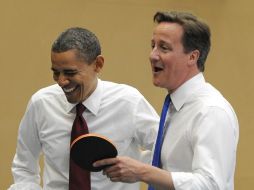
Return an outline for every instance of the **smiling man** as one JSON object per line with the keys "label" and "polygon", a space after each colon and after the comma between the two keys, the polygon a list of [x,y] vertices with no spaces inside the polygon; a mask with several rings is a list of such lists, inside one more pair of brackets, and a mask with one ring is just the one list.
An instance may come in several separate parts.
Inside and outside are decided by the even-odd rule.
{"label": "smiling man", "polygon": [[53,47],[51,57],[52,64],[53,78],[63,90],[69,103],[74,103],[81,102],[87,99],[95,89],[97,85],[97,75],[100,71],[103,66],[104,60],[102,56],[98,55],[95,60],[90,63],[83,59],[77,59],[78,54],[78,50],[69,50],[65,52],[56,53]]}
{"label": "smiling man", "polygon": [[[233,109],[227,100],[210,84],[206,82],[203,74],[205,66],[205,62],[210,48],[210,29],[205,23],[190,13],[178,12],[157,12],[154,17],[154,20],[157,24],[154,29],[151,42],[152,49],[150,55],[150,59],[152,70],[154,85],[166,89],[168,93],[166,100],[172,99],[169,108],[166,107],[167,114],[165,125],[161,122],[154,153],[153,166],[142,163],[127,157],[121,157],[109,159],[105,159],[94,163],[94,166],[98,166],[112,164],[113,166],[105,169],[104,172],[112,181],[118,182],[120,181],[129,183],[133,182],[142,181],[150,185],[149,190],[155,189],[162,190],[234,190],[234,175],[236,160],[236,152],[239,134],[239,128],[237,118]],[[163,144],[159,144],[162,140]]]}
{"label": "smiling man", "polygon": [[[100,80],[98,76],[104,64],[104,59],[101,53],[101,48],[98,39],[93,33],[86,29],[82,28],[70,28],[63,32],[52,45],[51,56],[53,78],[57,84],[41,89],[32,96],[19,127],[18,143],[16,153],[13,162],[12,170],[14,178],[14,183],[9,190],[36,190],[43,189],[48,190],[99,190],[103,189],[108,190],[139,190],[139,183],[132,184],[118,183],[114,183],[109,180],[99,172],[85,172],[75,177],[71,177],[70,173],[75,174],[74,170],[69,167],[73,164],[70,158],[70,143],[72,136],[72,128],[74,119],[76,115],[76,106],[81,105],[86,109],[82,115],[86,122],[89,133],[95,133],[107,137],[115,144],[120,156],[128,156],[143,161],[147,161],[151,150],[155,141],[159,117],[152,107],[137,89],[127,85]],[[39,158],[42,153],[44,157],[44,163],[42,188],[40,175]],[[88,177],[90,181],[89,186],[85,189],[81,185]],[[69,183],[69,177],[77,181]]]}

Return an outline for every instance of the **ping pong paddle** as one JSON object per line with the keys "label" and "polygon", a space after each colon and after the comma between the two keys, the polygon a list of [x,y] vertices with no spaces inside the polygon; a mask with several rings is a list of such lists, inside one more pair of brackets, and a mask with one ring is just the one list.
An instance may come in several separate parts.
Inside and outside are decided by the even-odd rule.
{"label": "ping pong paddle", "polygon": [[100,171],[106,167],[108,166],[108,165],[97,167],[92,167],[94,166],[92,164],[96,161],[103,159],[116,157],[118,153],[116,148],[115,146],[110,140],[103,136],[96,134],[90,134],[92,133],[88,134],[82,135],[75,139],[71,144],[70,156],[73,161],[79,166],[84,169],[89,171],[96,172]]}

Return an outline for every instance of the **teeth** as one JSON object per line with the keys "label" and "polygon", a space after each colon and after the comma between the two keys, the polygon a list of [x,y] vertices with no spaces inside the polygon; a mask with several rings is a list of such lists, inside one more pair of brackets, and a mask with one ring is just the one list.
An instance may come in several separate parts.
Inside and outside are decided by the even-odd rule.
{"label": "teeth", "polygon": [[71,88],[63,88],[63,91],[67,93],[69,93],[75,90],[75,87]]}

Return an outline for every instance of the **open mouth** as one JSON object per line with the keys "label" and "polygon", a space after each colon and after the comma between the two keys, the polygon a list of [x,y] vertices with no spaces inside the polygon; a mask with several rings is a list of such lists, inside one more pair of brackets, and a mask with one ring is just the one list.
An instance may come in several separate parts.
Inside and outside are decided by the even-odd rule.
{"label": "open mouth", "polygon": [[157,73],[163,71],[163,67],[155,66],[154,65],[153,70],[156,74]]}
{"label": "open mouth", "polygon": [[64,87],[62,88],[64,92],[68,94],[74,92],[76,90],[78,86],[75,86],[71,88]]}

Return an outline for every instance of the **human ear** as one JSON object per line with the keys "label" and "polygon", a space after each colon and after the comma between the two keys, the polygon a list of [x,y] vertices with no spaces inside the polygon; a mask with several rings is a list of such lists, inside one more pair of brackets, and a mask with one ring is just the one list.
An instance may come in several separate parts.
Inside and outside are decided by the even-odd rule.
{"label": "human ear", "polygon": [[102,68],[104,64],[104,57],[102,55],[98,55],[96,58],[95,63],[95,72],[99,73]]}
{"label": "human ear", "polygon": [[189,65],[191,66],[192,65],[196,65],[199,58],[200,54],[199,50],[193,50],[195,51],[191,51],[189,55]]}

